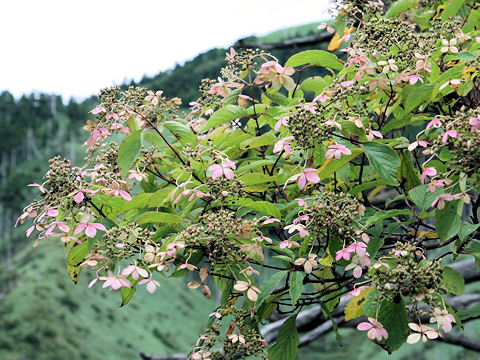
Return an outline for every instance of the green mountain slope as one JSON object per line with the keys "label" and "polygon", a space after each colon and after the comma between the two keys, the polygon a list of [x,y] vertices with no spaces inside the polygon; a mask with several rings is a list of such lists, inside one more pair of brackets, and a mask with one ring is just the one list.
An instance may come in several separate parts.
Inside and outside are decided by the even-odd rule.
{"label": "green mountain slope", "polygon": [[88,284],[94,274],[86,269],[82,274],[78,284],[74,285],[67,275],[61,243],[43,243],[35,249],[27,249],[18,258],[16,271],[18,282],[17,287],[0,302],[0,359],[5,360],[29,359],[34,360],[71,360],[90,359],[94,360],[125,359],[137,359],[140,351],[155,353],[173,353],[188,350],[194,343],[202,325],[208,321],[207,314],[214,306],[214,301],[205,299],[198,291],[187,289],[182,280],[170,279],[166,281],[159,280],[162,285],[154,294],[148,293],[145,288],[139,287],[133,301],[125,307],[119,307],[121,301],[119,293],[102,289],[100,283],[88,290]]}

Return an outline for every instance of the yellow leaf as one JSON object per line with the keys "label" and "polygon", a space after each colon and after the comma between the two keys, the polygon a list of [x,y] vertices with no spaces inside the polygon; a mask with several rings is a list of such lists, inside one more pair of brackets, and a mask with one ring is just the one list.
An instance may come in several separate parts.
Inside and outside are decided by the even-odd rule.
{"label": "yellow leaf", "polygon": [[434,18],[438,17],[438,16],[442,10],[444,10],[446,6],[446,4],[441,4],[443,5],[439,5],[437,8],[436,14],[435,14]]}
{"label": "yellow leaf", "polygon": [[[334,279],[334,276],[330,267],[324,266],[323,266],[314,274],[319,278],[323,280],[330,280]],[[333,283],[328,281],[323,283],[319,282],[317,283],[313,283],[313,288],[319,292],[323,291],[327,286],[328,288]],[[339,285],[331,287],[330,287],[331,289],[339,287],[337,286]]]}
{"label": "yellow leaf", "polygon": [[325,255],[321,258],[317,260],[318,263],[324,266],[329,267],[331,266],[333,262],[333,258],[328,251],[327,251]]}
{"label": "yellow leaf", "polygon": [[370,200],[378,193],[382,190],[388,187],[384,185],[380,185],[382,186],[379,186],[372,190],[370,194],[368,195],[368,199]]}
{"label": "yellow leaf", "polygon": [[[436,239],[438,238],[438,234],[436,232],[426,231],[418,231],[416,234],[418,238],[427,237],[425,238],[432,239]],[[415,236],[415,232],[411,232],[408,234],[412,234],[410,235]]]}
{"label": "yellow leaf", "polygon": [[375,287],[371,285],[370,287],[363,289],[358,296],[353,297],[351,301],[346,305],[345,310],[345,321],[351,320],[361,316],[364,314],[363,310],[364,302],[366,298],[369,294]]}
{"label": "yellow leaf", "polygon": [[329,51],[333,51],[337,50],[340,46],[345,40],[345,37],[352,32],[355,28],[353,27],[349,27],[344,29],[344,33],[342,37],[337,33],[334,35],[329,44],[327,50]]}

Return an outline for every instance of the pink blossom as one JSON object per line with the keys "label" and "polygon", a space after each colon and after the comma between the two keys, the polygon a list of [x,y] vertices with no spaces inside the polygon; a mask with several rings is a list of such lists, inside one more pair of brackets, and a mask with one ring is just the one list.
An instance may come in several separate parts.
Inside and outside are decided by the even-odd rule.
{"label": "pink blossom", "polygon": [[350,150],[346,147],[343,145],[339,144],[329,145],[329,150],[326,151],[325,158],[327,159],[331,159],[335,158],[336,159],[340,159],[343,153],[345,155],[350,155],[352,154]]}
{"label": "pink blossom", "polygon": [[349,246],[349,247],[344,248],[336,252],[336,256],[335,260],[338,261],[341,259],[348,260],[346,261],[350,260],[351,256],[354,252],[354,249]]}
{"label": "pink blossom", "polygon": [[45,235],[47,236],[52,233],[55,228],[58,227],[58,229],[64,232],[69,232],[70,230],[69,226],[63,222],[53,222],[47,230],[46,229]]}
{"label": "pink blossom", "polygon": [[177,268],[180,270],[184,269],[188,269],[189,271],[198,270],[198,269],[195,265],[187,263],[188,262],[186,262],[182,264]]}
{"label": "pink blossom", "polygon": [[301,238],[307,237],[309,233],[305,226],[305,225],[300,224],[296,223],[298,224],[291,224],[284,227],[284,229],[288,231],[289,234],[293,233],[294,231],[298,231]]}
{"label": "pink blossom", "polygon": [[456,130],[448,130],[443,134],[442,138],[442,142],[445,144],[446,144],[449,137],[456,138],[458,134]]}
{"label": "pink blossom", "polygon": [[279,131],[282,125],[286,127],[288,127],[288,123],[289,117],[287,116],[288,117],[283,117],[278,120],[274,127],[275,131]]}
{"label": "pink blossom", "polygon": [[208,93],[213,95],[217,94],[223,97],[225,97],[231,92],[231,88],[243,88],[243,84],[241,84],[233,82],[224,82],[219,76],[218,81],[218,83],[213,84],[209,90]]}
{"label": "pink blossom", "polygon": [[230,47],[229,53],[226,53],[226,57],[225,60],[230,63],[234,63],[236,61],[235,58],[236,53],[233,47]]}
{"label": "pink blossom", "polygon": [[297,206],[305,207],[307,205],[305,200],[303,199],[298,199],[297,204],[299,205]]}
{"label": "pink blossom", "polygon": [[408,150],[411,151],[415,150],[418,146],[425,147],[427,147],[429,143],[423,140],[417,140],[408,146]]}
{"label": "pink blossom", "polygon": [[426,129],[428,129],[432,127],[437,128],[441,127],[442,125],[442,123],[440,119],[436,118],[434,118],[427,124]]}
{"label": "pink blossom", "polygon": [[127,192],[123,190],[117,182],[112,182],[114,183],[110,184],[108,188],[100,190],[104,193],[107,194],[114,196],[119,196],[126,200],[127,201],[131,201],[132,199],[131,195]]}
{"label": "pink blossom", "polygon": [[382,262],[378,262],[374,264],[371,267],[371,268],[376,269],[381,267],[382,266],[387,267],[385,268],[390,268],[390,266],[386,263]]}
{"label": "pink blossom", "polygon": [[352,257],[352,262],[345,267],[345,271],[352,270],[353,270],[353,274],[354,278],[360,278],[362,274],[362,268],[370,266],[371,262],[367,252],[364,256],[354,255],[353,259]]}
{"label": "pink blossom", "polygon": [[107,120],[111,119],[112,118],[117,121],[118,119],[119,121],[119,115],[115,113],[110,113],[106,115],[105,118]]}
{"label": "pink blossom", "polygon": [[99,277],[100,280],[105,282],[102,287],[104,288],[111,287],[111,290],[118,290],[122,287],[132,288],[131,287],[131,283],[126,279],[122,276],[114,276],[112,272],[108,271],[108,275],[107,277],[103,277],[103,276]]}
{"label": "pink blossom", "polygon": [[359,287],[354,289],[346,294],[346,296],[352,296],[354,297],[360,295],[361,292],[365,289],[370,288],[366,286],[361,286]]}
{"label": "pink blossom", "polygon": [[266,242],[271,243],[273,242],[271,238],[267,237],[262,235],[263,236],[259,236],[252,239],[252,241],[256,241],[261,242],[265,241]]}
{"label": "pink blossom", "polygon": [[475,118],[473,117],[469,119],[469,123],[472,127],[472,131],[475,130],[480,130],[480,115]]}
{"label": "pink blossom", "polygon": [[234,178],[234,171],[236,168],[235,163],[232,161],[227,159],[227,160],[222,161],[222,165],[216,164],[214,164],[209,167],[207,171],[211,171],[212,172],[210,176],[211,176],[213,180],[214,180],[223,175],[228,179],[230,180]]}
{"label": "pink blossom", "polygon": [[85,193],[92,195],[96,194],[98,191],[97,189],[97,191],[89,189],[79,189],[78,191],[77,189],[75,196],[74,195],[74,200],[77,204],[81,203],[84,199],[85,197]]}
{"label": "pink blossom", "polygon": [[130,179],[134,179],[137,181],[143,181],[141,180],[147,181],[148,179],[148,175],[145,173],[133,170],[129,170],[129,173],[128,178]]}
{"label": "pink blossom", "polygon": [[412,85],[416,84],[419,80],[422,83],[424,83],[423,77],[420,75],[418,74],[408,75],[409,83]]}
{"label": "pink blossom", "polygon": [[355,241],[354,243],[349,246],[349,247],[353,248],[354,251],[358,256],[363,257],[366,255],[366,251],[367,245],[364,243]]}
{"label": "pink blossom", "polygon": [[28,208],[24,213],[17,218],[15,225],[15,227],[17,226],[19,222],[22,224],[26,221],[25,220],[27,217],[34,218],[37,216],[38,212],[37,210],[32,208]]}
{"label": "pink blossom", "polygon": [[139,285],[147,284],[146,287],[147,291],[152,294],[156,291],[156,288],[160,286],[160,283],[158,281],[151,279],[143,279],[138,282]]}
{"label": "pink blossom", "polygon": [[293,180],[293,181],[297,180],[298,182],[298,187],[302,190],[304,189],[307,182],[308,181],[311,183],[316,183],[320,182],[320,178],[319,177],[314,171],[318,170],[317,169],[311,168],[306,168],[308,169],[304,169],[302,173],[297,174],[291,177],[287,180],[287,182]]}
{"label": "pink blossom", "polygon": [[129,265],[122,271],[122,275],[125,277],[131,275],[133,280],[138,280],[140,276],[147,278],[149,275],[148,271],[142,268],[138,267],[134,265]]}
{"label": "pink blossom", "polygon": [[57,208],[59,207],[57,206],[53,207],[51,207],[46,209],[46,212],[47,216],[51,217],[55,217],[58,216],[59,212]]}
{"label": "pink blossom", "polygon": [[268,218],[270,219],[265,219],[267,220],[263,221],[262,225],[265,225],[276,222],[280,222],[282,221],[276,218]]}
{"label": "pink blossom", "polygon": [[213,317],[213,316],[217,318],[217,319],[221,319],[222,317],[222,315],[218,312],[213,312],[209,314],[209,317]]}
{"label": "pink blossom", "polygon": [[33,184],[29,184],[26,186],[33,187],[38,187],[41,193],[43,194],[47,192],[47,191],[42,185],[35,183],[31,183]]}
{"label": "pink blossom", "polygon": [[341,86],[347,88],[351,86],[353,84],[354,84],[355,81],[353,80],[349,80],[351,81],[344,81],[340,83]]}
{"label": "pink blossom", "polygon": [[452,328],[452,323],[456,323],[455,317],[446,310],[443,310],[437,307],[433,310],[432,316],[433,315],[430,319],[431,324],[432,323],[437,323],[439,327],[441,327],[445,333],[451,332]]}
{"label": "pink blossom", "polygon": [[438,180],[431,181],[427,189],[428,192],[434,193],[436,192],[436,188],[440,188],[445,186],[446,184],[450,184],[451,182],[451,180],[447,179],[442,179]]}
{"label": "pink blossom", "polygon": [[79,234],[84,230],[85,230],[85,235],[90,238],[91,238],[95,237],[97,230],[106,231],[106,229],[104,225],[99,223],[82,223],[80,224],[79,224],[74,233],[74,235],[78,235]]}
{"label": "pink blossom", "polygon": [[361,331],[368,331],[367,335],[368,339],[373,341],[375,339],[380,342],[383,338],[388,339],[388,333],[381,323],[376,320],[376,319],[369,317],[368,318],[368,322],[362,322],[358,324],[357,329]]}
{"label": "pink blossom", "polygon": [[167,245],[167,249],[166,254],[170,256],[174,255],[177,251],[177,250],[181,249],[185,247],[185,243],[180,241],[173,241],[173,242]]}
{"label": "pink blossom", "polygon": [[278,141],[275,145],[273,151],[274,154],[283,151],[288,155],[293,153],[293,148],[292,150],[291,144],[293,143],[294,137],[292,136],[288,136]]}
{"label": "pink blossom", "polygon": [[293,224],[297,224],[301,222],[299,221],[307,221],[309,220],[309,216],[307,215],[300,215],[302,216],[298,216],[297,218],[293,220]]}
{"label": "pink blossom", "polygon": [[283,85],[288,91],[292,91],[295,87],[295,82],[290,76],[294,74],[296,70],[291,67],[282,67],[278,62],[274,61],[268,61],[261,65],[260,72],[261,75],[255,80],[255,84],[260,84],[265,81],[267,82],[271,82],[273,90],[279,90]]}
{"label": "pink blossom", "polygon": [[284,240],[279,243],[279,247],[282,248],[289,248],[295,247],[299,248],[300,246],[300,244],[298,242],[290,240],[291,239],[287,239],[285,240]]}
{"label": "pink blossom", "polygon": [[436,205],[439,210],[442,210],[445,206],[445,202],[448,201],[452,201],[462,196],[461,192],[453,195],[448,193],[445,194],[442,194],[435,198],[436,199],[432,202],[431,207],[433,207]]}
{"label": "pink blossom", "polygon": [[437,171],[435,167],[426,167],[422,173],[421,178],[421,183],[424,184],[425,184],[425,180],[427,176],[433,177],[433,176],[437,175]]}
{"label": "pink blossom", "polygon": [[95,115],[98,114],[102,112],[106,112],[106,110],[102,105],[101,107],[100,105],[96,107],[89,112],[93,114]]}

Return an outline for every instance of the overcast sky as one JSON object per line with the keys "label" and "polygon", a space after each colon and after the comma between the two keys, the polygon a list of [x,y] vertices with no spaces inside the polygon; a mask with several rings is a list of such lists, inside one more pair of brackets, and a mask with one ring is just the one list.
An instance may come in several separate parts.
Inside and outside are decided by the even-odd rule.
{"label": "overcast sky", "polygon": [[192,58],[199,53],[214,47],[227,47],[240,38],[251,35],[261,35],[284,27],[328,19],[327,6],[329,0],[301,0],[297,1],[267,0],[180,0],[172,1],[152,0],[0,0],[0,29],[2,50],[0,56],[0,89],[7,89],[16,96],[37,91],[60,94],[67,98],[73,96],[80,99],[97,93],[100,88],[122,83],[131,79],[139,80],[145,74],[152,75]]}

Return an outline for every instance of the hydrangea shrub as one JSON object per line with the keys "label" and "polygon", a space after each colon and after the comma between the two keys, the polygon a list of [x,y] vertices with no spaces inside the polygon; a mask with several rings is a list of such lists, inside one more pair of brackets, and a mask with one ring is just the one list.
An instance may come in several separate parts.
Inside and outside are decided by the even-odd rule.
{"label": "hydrangea shrub", "polygon": [[[480,248],[477,240],[480,174],[480,115],[479,98],[480,9],[475,1],[403,0],[392,2],[346,0],[336,5],[335,35],[328,50],[335,50],[344,42],[345,61],[330,52],[319,50],[300,51],[281,65],[273,55],[260,50],[229,50],[219,80],[204,79],[200,87],[200,96],[187,115],[180,110],[181,99],[166,99],[162,92],[130,87],[126,92],[114,87],[100,91],[98,106],[91,111],[97,120],[87,122],[87,154],[84,167],[73,167],[69,159],[53,158],[43,184],[32,184],[42,195],[28,206],[18,220],[34,219],[26,235],[37,234],[35,245],[54,239],[65,243],[68,273],[75,283],[82,272],[104,288],[118,292],[125,306],[141,286],[151,293],[161,292],[159,277],[189,277],[188,287],[210,298],[213,290],[221,295],[221,304],[210,313],[210,320],[189,355],[190,359],[233,359],[237,356],[292,360],[297,354],[298,336],[294,321],[300,309],[319,303],[327,319],[343,297],[352,298],[345,311],[347,321],[365,316],[357,330],[366,331],[367,338],[391,353],[404,344],[438,338],[462,322],[448,303],[448,294],[461,295],[465,281],[459,272],[441,263],[443,258],[455,259],[460,253],[480,257]],[[284,323],[275,344],[265,343],[259,327],[276,310],[291,317]],[[327,69],[327,76],[302,76],[306,69]]]}

